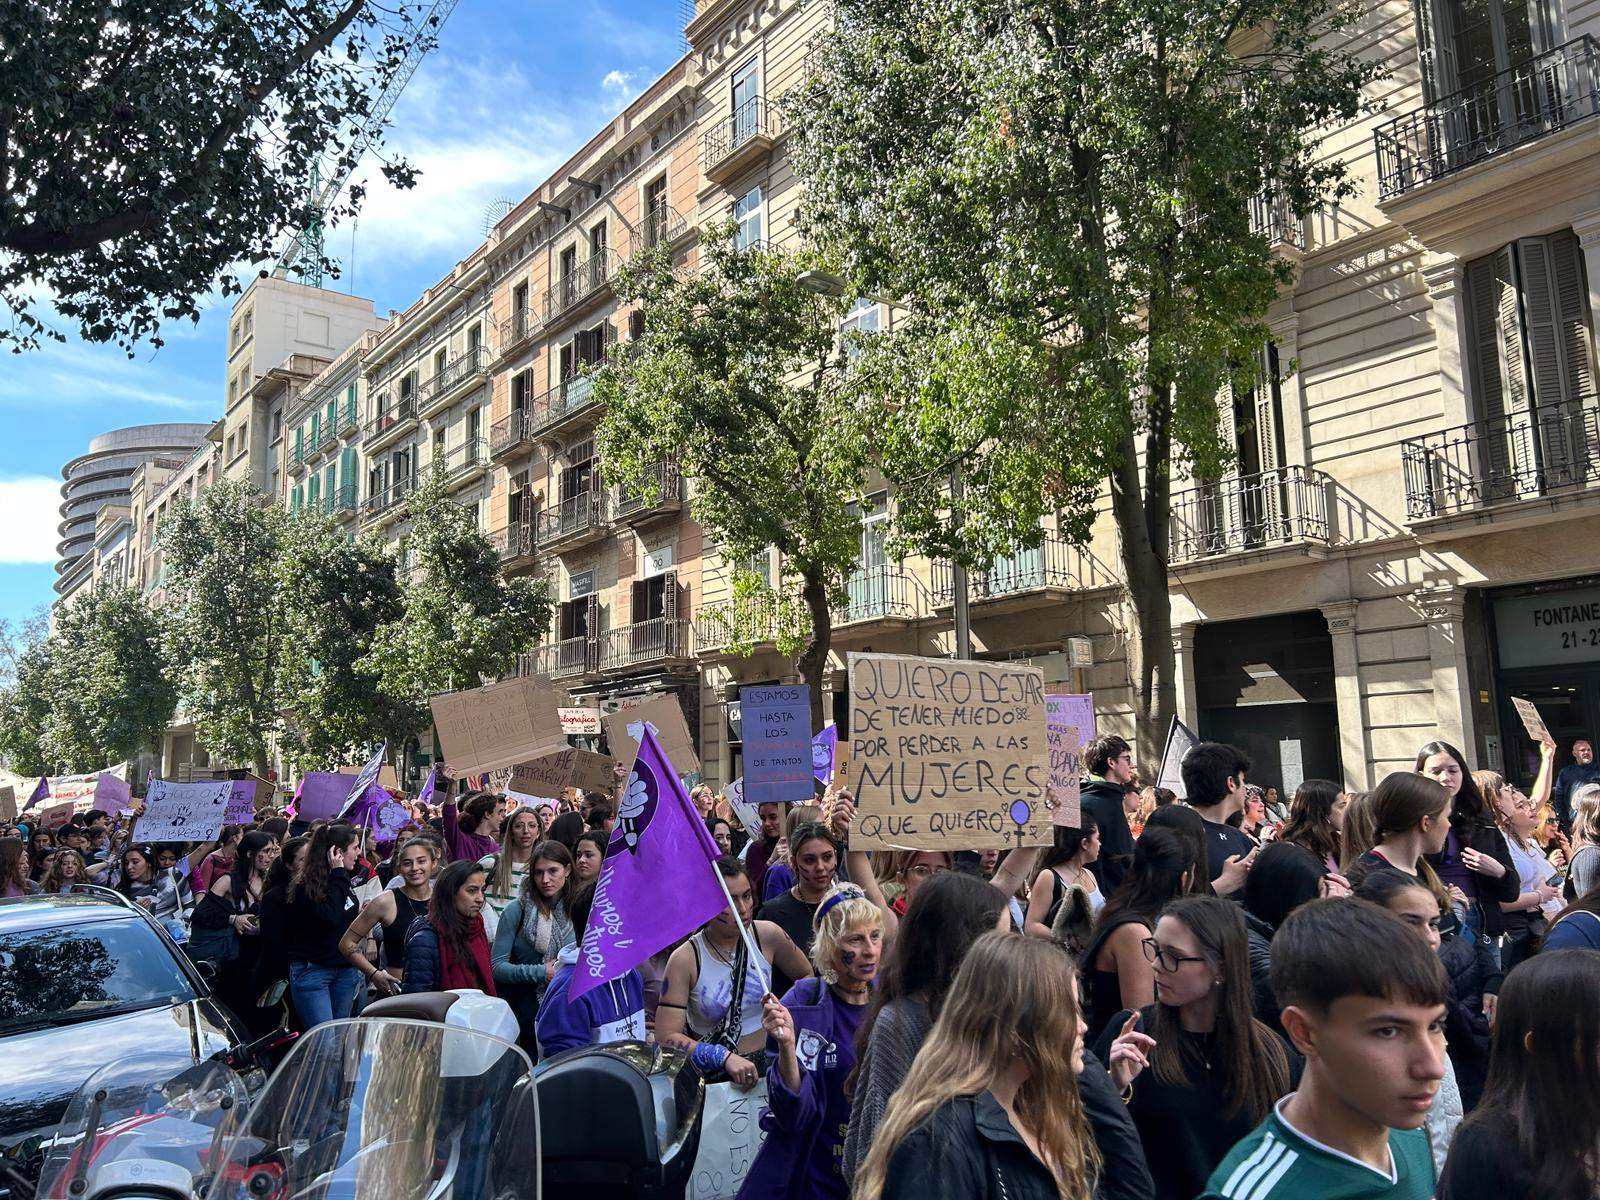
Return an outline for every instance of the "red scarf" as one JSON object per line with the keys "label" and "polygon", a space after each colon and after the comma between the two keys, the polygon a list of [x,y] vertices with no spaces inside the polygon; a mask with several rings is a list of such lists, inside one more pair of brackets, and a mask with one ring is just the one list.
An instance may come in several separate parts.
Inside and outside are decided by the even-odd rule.
{"label": "red scarf", "polygon": [[473,918],[469,927],[466,958],[458,958],[444,935],[435,928],[439,942],[441,973],[440,986],[442,990],[476,989],[492,996],[496,995],[492,974],[489,944],[481,915]]}

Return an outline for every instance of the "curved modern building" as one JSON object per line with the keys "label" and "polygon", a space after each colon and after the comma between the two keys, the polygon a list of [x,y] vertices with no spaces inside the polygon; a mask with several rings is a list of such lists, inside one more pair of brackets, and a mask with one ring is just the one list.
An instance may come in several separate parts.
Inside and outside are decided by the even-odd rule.
{"label": "curved modern building", "polygon": [[93,439],[87,452],[64,465],[60,515],[56,591],[63,594],[70,589],[73,568],[93,549],[97,514],[107,505],[129,503],[131,475],[142,464],[164,460],[176,467],[205,439],[209,423],[163,423],[129,427],[107,432]]}

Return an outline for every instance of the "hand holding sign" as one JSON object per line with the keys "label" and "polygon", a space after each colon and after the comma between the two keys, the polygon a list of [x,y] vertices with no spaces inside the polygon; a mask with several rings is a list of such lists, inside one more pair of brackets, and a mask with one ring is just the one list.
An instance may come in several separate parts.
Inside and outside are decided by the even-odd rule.
{"label": "hand holding sign", "polygon": [[220,834],[233,788],[232,781],[228,780],[184,784],[152,779],[139,823],[140,836],[148,842],[201,842],[213,840]]}

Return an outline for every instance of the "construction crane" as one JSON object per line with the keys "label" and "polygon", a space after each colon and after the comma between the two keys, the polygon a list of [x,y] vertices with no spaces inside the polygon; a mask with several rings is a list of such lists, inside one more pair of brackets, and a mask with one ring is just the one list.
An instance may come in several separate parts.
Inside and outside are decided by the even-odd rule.
{"label": "construction crane", "polygon": [[280,278],[292,272],[303,282],[321,289],[324,283],[323,261],[324,257],[323,219],[386,120],[417,68],[459,0],[434,0],[408,45],[404,58],[375,101],[365,121],[356,132],[346,166],[330,171],[324,179],[321,162],[313,164],[308,186],[313,216],[305,229],[293,232],[277,256],[271,273]]}

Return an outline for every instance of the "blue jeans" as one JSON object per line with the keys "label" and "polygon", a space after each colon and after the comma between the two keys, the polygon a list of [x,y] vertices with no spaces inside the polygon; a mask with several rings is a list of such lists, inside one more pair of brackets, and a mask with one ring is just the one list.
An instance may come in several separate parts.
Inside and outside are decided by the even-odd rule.
{"label": "blue jeans", "polygon": [[355,967],[324,967],[304,962],[294,962],[289,965],[289,981],[292,998],[303,1029],[308,1030],[327,1021],[350,1017],[361,976]]}

